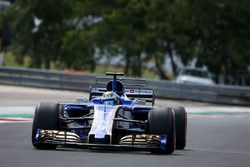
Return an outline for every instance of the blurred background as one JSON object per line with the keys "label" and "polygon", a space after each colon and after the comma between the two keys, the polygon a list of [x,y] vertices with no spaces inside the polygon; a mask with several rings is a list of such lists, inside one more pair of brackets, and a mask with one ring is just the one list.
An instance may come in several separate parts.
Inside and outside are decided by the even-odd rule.
{"label": "blurred background", "polygon": [[250,1],[244,0],[219,0],[215,1],[205,0],[120,0],[112,0],[106,1],[98,0],[0,0],[0,40],[1,44],[0,55],[0,66],[15,67],[24,67],[40,69],[50,69],[70,72],[99,74],[108,71],[122,71],[128,76],[133,76],[151,79],[160,79],[171,80],[181,83],[195,82],[205,84],[217,84],[250,86]]}

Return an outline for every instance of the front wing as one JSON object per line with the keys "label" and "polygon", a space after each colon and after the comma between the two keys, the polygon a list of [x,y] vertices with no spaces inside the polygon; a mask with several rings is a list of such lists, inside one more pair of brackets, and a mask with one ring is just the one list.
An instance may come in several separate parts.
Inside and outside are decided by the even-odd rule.
{"label": "front wing", "polygon": [[34,143],[37,143],[42,144],[40,143],[48,144],[63,145],[64,147],[83,148],[103,148],[112,149],[133,150],[148,150],[156,148],[162,148],[162,149],[166,148],[167,142],[167,135],[165,134],[160,135],[146,134],[131,135],[125,136],[121,138],[119,144],[111,144],[93,143],[89,143],[87,137],[86,139],[82,139],[76,134],[71,132],[52,130],[46,130],[38,129],[35,138],[36,142]]}

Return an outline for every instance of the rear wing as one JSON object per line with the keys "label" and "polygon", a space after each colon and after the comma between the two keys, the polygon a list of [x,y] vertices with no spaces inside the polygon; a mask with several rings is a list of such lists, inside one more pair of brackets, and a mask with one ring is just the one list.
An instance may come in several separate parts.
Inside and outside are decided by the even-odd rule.
{"label": "rear wing", "polygon": [[[117,80],[122,82],[124,87],[125,88],[129,88],[134,87],[139,88],[148,86],[147,85],[147,84],[146,80],[134,78],[117,78]],[[106,76],[107,77],[97,77],[96,80],[95,84],[90,85],[93,86],[97,86],[106,87],[107,83],[114,78],[110,77]]]}
{"label": "rear wing", "polygon": [[[128,98],[133,99],[135,98],[146,102],[148,104],[154,105],[155,99],[155,97],[154,90],[146,87],[147,84],[145,80],[132,78],[117,78],[118,81],[121,81],[124,87],[124,93]],[[101,97],[103,93],[107,91],[107,87],[106,89],[107,83],[113,78],[107,77],[98,77],[100,78],[96,78],[96,83],[92,84],[90,87],[90,95],[89,99],[91,99],[97,97]]]}

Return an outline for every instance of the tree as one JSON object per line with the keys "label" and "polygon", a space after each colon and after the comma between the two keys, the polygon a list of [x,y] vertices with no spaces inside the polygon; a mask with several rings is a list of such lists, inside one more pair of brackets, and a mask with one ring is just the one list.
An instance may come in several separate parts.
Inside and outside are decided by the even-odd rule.
{"label": "tree", "polygon": [[249,13],[250,2],[243,0],[236,1],[230,0],[207,1],[201,0],[156,0],[152,1],[146,0],[112,0],[108,1],[96,0],[76,0],[72,1],[62,0],[45,1],[39,0],[17,0],[5,14],[0,21],[0,27],[5,20],[9,20],[14,32],[14,45],[18,60],[22,61],[27,54],[31,59],[31,66],[49,68],[52,63],[62,68],[66,67],[94,71],[95,67],[95,60],[94,55],[97,49],[104,53],[106,57],[113,57],[119,55],[123,55],[125,64],[124,71],[127,75],[141,76],[145,64],[150,60],[155,60],[157,74],[163,79],[170,79],[166,74],[164,67],[164,61],[167,55],[171,62],[171,66],[175,76],[177,73],[177,66],[173,56],[178,55],[186,66],[192,58],[197,58],[200,65],[205,65],[218,77],[220,73],[224,70],[226,75],[233,75],[234,69],[245,70],[249,64],[250,53],[247,49],[250,44],[249,40],[250,34],[250,11]]}
{"label": "tree", "polygon": [[[20,53],[18,59],[22,62],[23,57],[27,55],[31,57],[31,67],[41,67],[43,66],[48,69],[52,61],[55,61],[58,57],[59,50],[59,46],[61,42],[61,38],[60,38],[65,30],[65,20],[69,15],[71,11],[71,4],[69,1],[65,0],[41,1],[43,0],[17,0],[9,9],[6,15],[10,18],[10,22],[12,25],[14,33],[14,44],[16,49],[17,47],[17,52]],[[38,25],[35,25],[35,20],[39,20],[42,22]]]}
{"label": "tree", "polygon": [[233,69],[242,69],[246,70],[250,62],[249,59],[250,56],[248,51],[246,49],[249,45],[249,35],[250,24],[247,22],[250,18],[250,13],[248,9],[250,6],[250,2],[242,0],[238,1],[228,0],[222,0],[212,3],[205,1],[200,1],[196,0],[190,4],[192,14],[195,18],[197,34],[197,41],[199,41],[197,58],[204,64],[207,65],[212,72],[216,74],[216,81],[220,73],[225,73],[226,76],[232,74]]}
{"label": "tree", "polygon": [[159,0],[155,1],[148,1],[147,16],[146,15],[147,23],[147,30],[151,35],[151,41],[149,45],[154,46],[150,48],[150,53],[156,54],[154,56],[156,66],[161,78],[167,79],[166,73],[162,66],[164,62],[165,56],[169,56],[174,74],[175,76],[177,73],[177,69],[176,64],[174,60],[174,53],[178,54],[182,57],[185,64],[186,64],[188,59],[190,59],[194,51],[195,42],[193,42],[193,33],[192,33],[194,25],[193,21],[189,14],[189,10],[187,1],[183,0],[176,1],[166,0]]}
{"label": "tree", "polygon": [[61,48],[59,61],[66,67],[78,70],[89,70],[94,73],[95,67],[95,63],[93,58],[94,54],[94,49],[90,39],[88,37],[89,34],[82,30],[71,30],[67,31],[62,40],[62,43]]}

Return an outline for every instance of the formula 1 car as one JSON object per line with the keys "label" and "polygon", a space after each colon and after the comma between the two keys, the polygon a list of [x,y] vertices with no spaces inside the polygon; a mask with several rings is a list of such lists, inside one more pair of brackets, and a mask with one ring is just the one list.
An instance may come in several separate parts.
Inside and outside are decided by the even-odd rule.
{"label": "formula 1 car", "polygon": [[[32,143],[35,148],[40,149],[55,149],[59,144],[65,147],[88,148],[114,148],[130,150],[148,150],[154,153],[171,154],[176,149],[184,149],[186,145],[187,117],[187,113],[183,107],[172,108],[170,107],[154,107],[155,98],[153,89],[147,88],[141,84],[143,80],[118,78],[123,73],[106,73],[108,78],[101,78],[94,84],[90,86],[90,94],[88,99],[83,98],[73,103],[48,103],[42,102],[37,105],[34,116],[32,131]],[[105,86],[99,81],[105,79]],[[112,76],[111,81],[109,76]]]}

